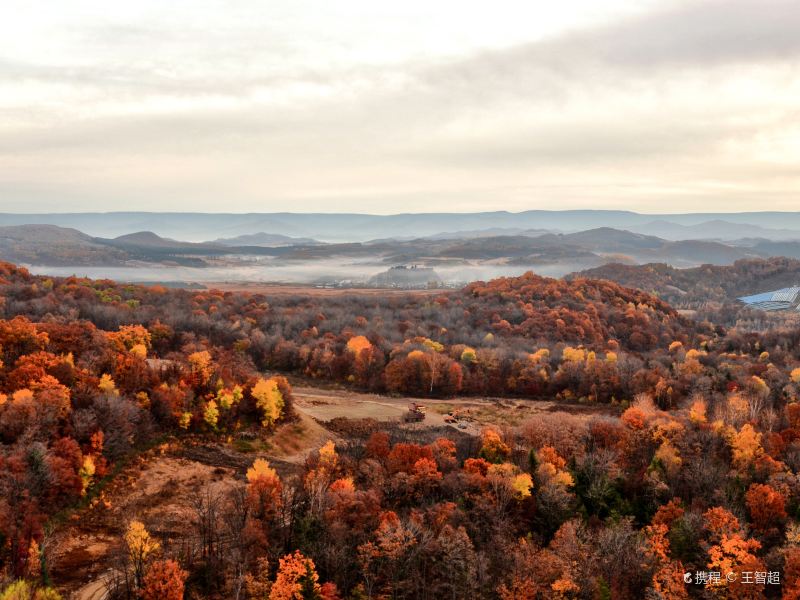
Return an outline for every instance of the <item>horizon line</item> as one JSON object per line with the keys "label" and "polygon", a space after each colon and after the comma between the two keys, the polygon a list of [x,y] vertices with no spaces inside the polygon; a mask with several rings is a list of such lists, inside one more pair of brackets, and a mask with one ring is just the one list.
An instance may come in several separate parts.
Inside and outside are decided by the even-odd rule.
{"label": "horizon line", "polygon": [[590,209],[530,209],[518,211],[500,210],[470,211],[446,211],[383,213],[319,211],[232,212],[228,211],[177,211],[173,210],[165,211],[140,210],[118,211],[18,212],[4,211],[0,212],[0,217],[5,215],[16,216],[79,215],[114,215],[137,214],[170,215],[235,215],[239,216],[258,215],[320,215],[390,217],[398,216],[453,215],[503,214],[518,215],[529,213],[614,213],[657,216],[710,215],[795,214],[800,214],[800,210],[794,211],[767,210],[737,211],[723,211],[673,212],[652,212],[621,209]]}

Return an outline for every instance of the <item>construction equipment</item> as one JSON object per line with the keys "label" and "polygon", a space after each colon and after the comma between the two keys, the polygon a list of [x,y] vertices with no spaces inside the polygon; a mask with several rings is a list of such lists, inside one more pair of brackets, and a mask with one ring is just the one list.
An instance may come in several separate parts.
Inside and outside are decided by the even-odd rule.
{"label": "construction equipment", "polygon": [[404,422],[420,422],[425,419],[425,415],[426,407],[415,402],[411,402],[408,407],[408,411],[404,416]]}

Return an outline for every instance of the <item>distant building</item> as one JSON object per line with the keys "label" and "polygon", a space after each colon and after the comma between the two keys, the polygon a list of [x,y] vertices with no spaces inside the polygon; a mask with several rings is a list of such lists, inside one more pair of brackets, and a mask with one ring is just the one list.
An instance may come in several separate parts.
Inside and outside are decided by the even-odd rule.
{"label": "distant building", "polygon": [[411,289],[438,288],[442,286],[442,281],[439,275],[431,268],[414,265],[409,266],[405,265],[391,267],[391,268],[370,278],[367,283],[369,286],[376,287]]}
{"label": "distant building", "polygon": [[748,296],[738,298],[739,301],[750,307],[766,311],[800,310],[800,285],[774,291]]}

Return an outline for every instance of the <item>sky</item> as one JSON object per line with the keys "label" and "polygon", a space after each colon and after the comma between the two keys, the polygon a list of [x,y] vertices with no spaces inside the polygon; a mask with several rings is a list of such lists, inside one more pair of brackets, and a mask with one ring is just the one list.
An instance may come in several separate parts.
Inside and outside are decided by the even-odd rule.
{"label": "sky", "polygon": [[794,0],[707,1],[603,0],[384,1],[368,0],[139,0],[135,2],[6,0],[0,27],[0,212],[162,211],[233,212],[355,212],[376,213],[554,209],[624,209],[653,213],[800,210],[800,8]]}

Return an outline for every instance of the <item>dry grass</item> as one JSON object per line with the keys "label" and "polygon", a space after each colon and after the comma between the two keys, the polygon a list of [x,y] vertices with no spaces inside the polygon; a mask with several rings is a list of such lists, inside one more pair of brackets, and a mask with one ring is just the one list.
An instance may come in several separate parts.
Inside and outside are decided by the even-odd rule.
{"label": "dry grass", "polygon": [[329,440],[338,441],[337,436],[323,427],[308,415],[298,410],[299,421],[284,424],[278,427],[274,434],[266,442],[266,449],[269,454],[279,457],[288,462],[303,462],[309,452],[320,447]]}

